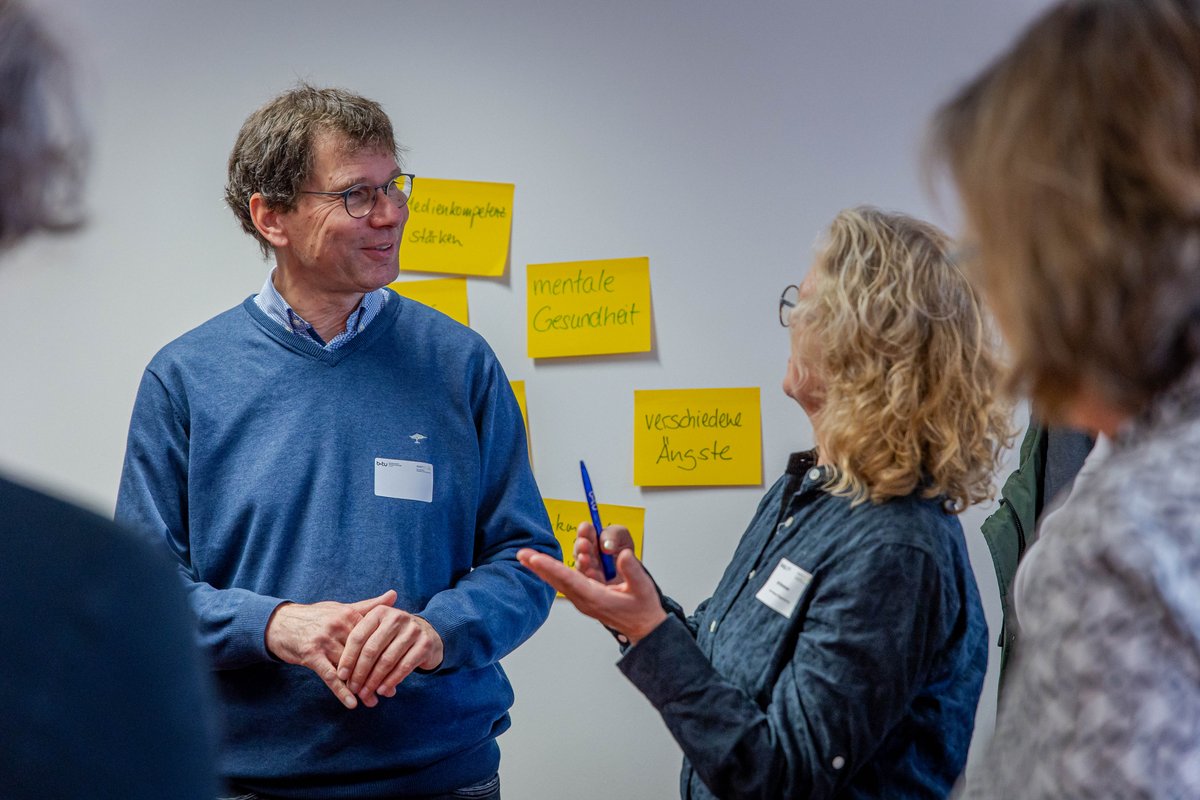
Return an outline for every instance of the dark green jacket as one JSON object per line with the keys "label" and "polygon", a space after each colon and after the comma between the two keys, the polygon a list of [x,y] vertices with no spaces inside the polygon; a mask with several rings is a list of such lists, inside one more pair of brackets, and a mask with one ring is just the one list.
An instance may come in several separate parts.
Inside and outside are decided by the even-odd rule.
{"label": "dark green jacket", "polygon": [[1001,491],[1000,506],[980,527],[990,550],[999,588],[1002,613],[1002,624],[998,645],[1002,648],[1000,686],[1002,691],[1005,669],[1017,637],[1017,627],[1012,616],[1012,583],[1020,559],[1036,539],[1036,522],[1044,506],[1045,474],[1049,436],[1045,427],[1031,420],[1030,424],[1021,446],[1019,466],[1007,479]]}
{"label": "dark green jacket", "polygon": [[998,643],[1002,648],[1000,687],[1002,692],[1005,670],[1019,636],[1012,603],[1012,585],[1019,561],[1038,536],[1037,525],[1043,513],[1060,492],[1067,492],[1094,444],[1087,434],[1059,427],[1049,428],[1032,418],[1021,446],[1019,466],[1008,478],[1001,491],[1000,507],[982,524],[982,531],[990,550],[998,581],[1002,611],[1002,627]]}

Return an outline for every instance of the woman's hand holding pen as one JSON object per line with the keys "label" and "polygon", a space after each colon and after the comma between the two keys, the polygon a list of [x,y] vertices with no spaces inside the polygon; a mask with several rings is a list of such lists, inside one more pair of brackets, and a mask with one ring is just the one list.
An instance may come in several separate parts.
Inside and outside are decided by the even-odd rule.
{"label": "woman's hand holding pen", "polygon": [[618,525],[606,526],[601,536],[605,552],[615,556],[617,576],[606,585],[598,555],[595,528],[589,521],[579,526],[574,548],[577,569],[572,570],[556,559],[530,549],[524,549],[518,552],[520,562],[568,598],[582,613],[623,634],[635,644],[666,619],[655,584],[633,553],[632,539],[627,529]]}
{"label": "woman's hand holding pen", "polygon": [[[574,543],[573,555],[575,560],[575,570],[600,583],[609,583],[605,580],[601,563],[597,550],[596,529],[592,522],[582,522],[577,527],[577,537]],[[601,546],[607,545],[603,551],[615,560],[623,550],[628,550],[632,553],[634,549],[632,537],[628,529],[620,525],[610,525],[603,530]],[[619,572],[610,583],[618,584],[624,581]]]}

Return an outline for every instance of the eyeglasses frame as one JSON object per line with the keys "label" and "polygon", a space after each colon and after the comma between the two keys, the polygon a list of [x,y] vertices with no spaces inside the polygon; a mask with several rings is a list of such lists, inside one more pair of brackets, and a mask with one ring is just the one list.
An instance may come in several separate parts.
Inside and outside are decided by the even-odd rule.
{"label": "eyeglasses frame", "polygon": [[408,173],[400,173],[385,183],[369,188],[373,188],[371,203],[364,214],[358,215],[351,213],[348,206],[348,199],[350,194],[359,189],[368,186],[364,184],[355,184],[342,191],[331,191],[299,190],[299,194],[308,194],[328,196],[340,196],[343,201],[343,207],[349,216],[356,219],[361,219],[370,215],[376,206],[378,199],[378,191],[382,189],[386,197],[388,193],[388,187],[395,185],[400,178],[408,178],[409,192],[403,204],[397,206],[397,208],[404,208],[411,198],[411,191],[415,183],[416,175]]}
{"label": "eyeglasses frame", "polygon": [[[799,286],[790,283],[781,293],[779,300],[779,319],[781,326],[789,329],[791,313],[798,304]],[[797,301],[788,300],[788,290],[795,290]]]}

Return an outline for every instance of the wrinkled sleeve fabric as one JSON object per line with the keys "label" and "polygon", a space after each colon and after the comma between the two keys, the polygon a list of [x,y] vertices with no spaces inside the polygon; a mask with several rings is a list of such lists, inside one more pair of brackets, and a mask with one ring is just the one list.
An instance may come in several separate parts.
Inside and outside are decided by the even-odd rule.
{"label": "wrinkled sleeve fabric", "polygon": [[434,595],[420,613],[443,638],[444,656],[438,672],[485,667],[498,661],[531,636],[548,616],[555,590],[516,561],[516,551],[527,547],[561,559],[561,549],[552,532],[549,519],[530,467],[523,421],[514,394],[502,369],[489,351],[476,401],[475,420],[480,452],[480,496],[461,500],[477,503],[474,568],[452,586]]}
{"label": "wrinkled sleeve fabric", "polygon": [[219,589],[199,579],[192,563],[188,511],[188,482],[189,424],[184,404],[172,396],[160,376],[149,367],[143,375],[133,409],[115,514],[116,520],[165,544],[184,581],[192,610],[197,619],[199,641],[216,669],[232,669],[275,660],[265,646],[265,630],[271,615],[284,599],[257,594],[244,589]]}
{"label": "wrinkled sleeve fabric", "polygon": [[672,616],[623,656],[618,667],[656,707],[695,771],[714,796],[744,798],[823,798],[836,797],[902,716],[929,672],[946,627],[947,606],[937,565],[926,552],[901,544],[880,544],[856,552],[811,587],[813,597],[789,661],[783,664],[769,698],[755,699],[716,670],[687,625]]}

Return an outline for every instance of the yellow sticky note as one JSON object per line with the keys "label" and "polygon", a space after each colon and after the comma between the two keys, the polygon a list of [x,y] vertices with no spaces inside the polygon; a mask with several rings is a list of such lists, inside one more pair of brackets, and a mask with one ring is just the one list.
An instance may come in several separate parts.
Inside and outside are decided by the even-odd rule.
{"label": "yellow sticky note", "polygon": [[528,439],[528,417],[526,395],[525,384],[524,380],[509,381],[512,388],[521,412],[526,431]]}
{"label": "yellow sticky note", "polygon": [[[586,502],[543,498],[554,533],[563,551],[564,562],[568,567],[575,568],[574,545],[578,523],[591,520]],[[628,528],[634,543],[634,553],[640,560],[643,556],[643,545],[645,512],[645,508],[599,503],[598,507],[603,525],[619,524]]]}
{"label": "yellow sticky note", "polygon": [[398,294],[424,304],[449,316],[464,325],[469,325],[469,318],[466,281],[463,277],[442,279],[407,281],[399,281],[389,284],[389,288],[395,290]]}
{"label": "yellow sticky note", "polygon": [[525,384],[525,380],[517,380],[509,382],[517,401],[522,417],[526,434],[528,453],[531,466],[532,464],[532,457],[531,442],[529,434],[529,427]]}
{"label": "yellow sticky note", "polygon": [[502,276],[507,264],[510,243],[514,184],[450,180],[416,177],[409,203],[410,215],[406,225],[400,250],[400,266],[401,270],[487,276]]}
{"label": "yellow sticky note", "polygon": [[760,389],[754,388],[638,390],[634,392],[634,483],[640,486],[761,485],[762,477]]}
{"label": "yellow sticky note", "polygon": [[649,258],[637,258],[534,264],[527,266],[527,340],[529,357],[537,358],[642,352],[649,351],[651,346],[651,324]]}

